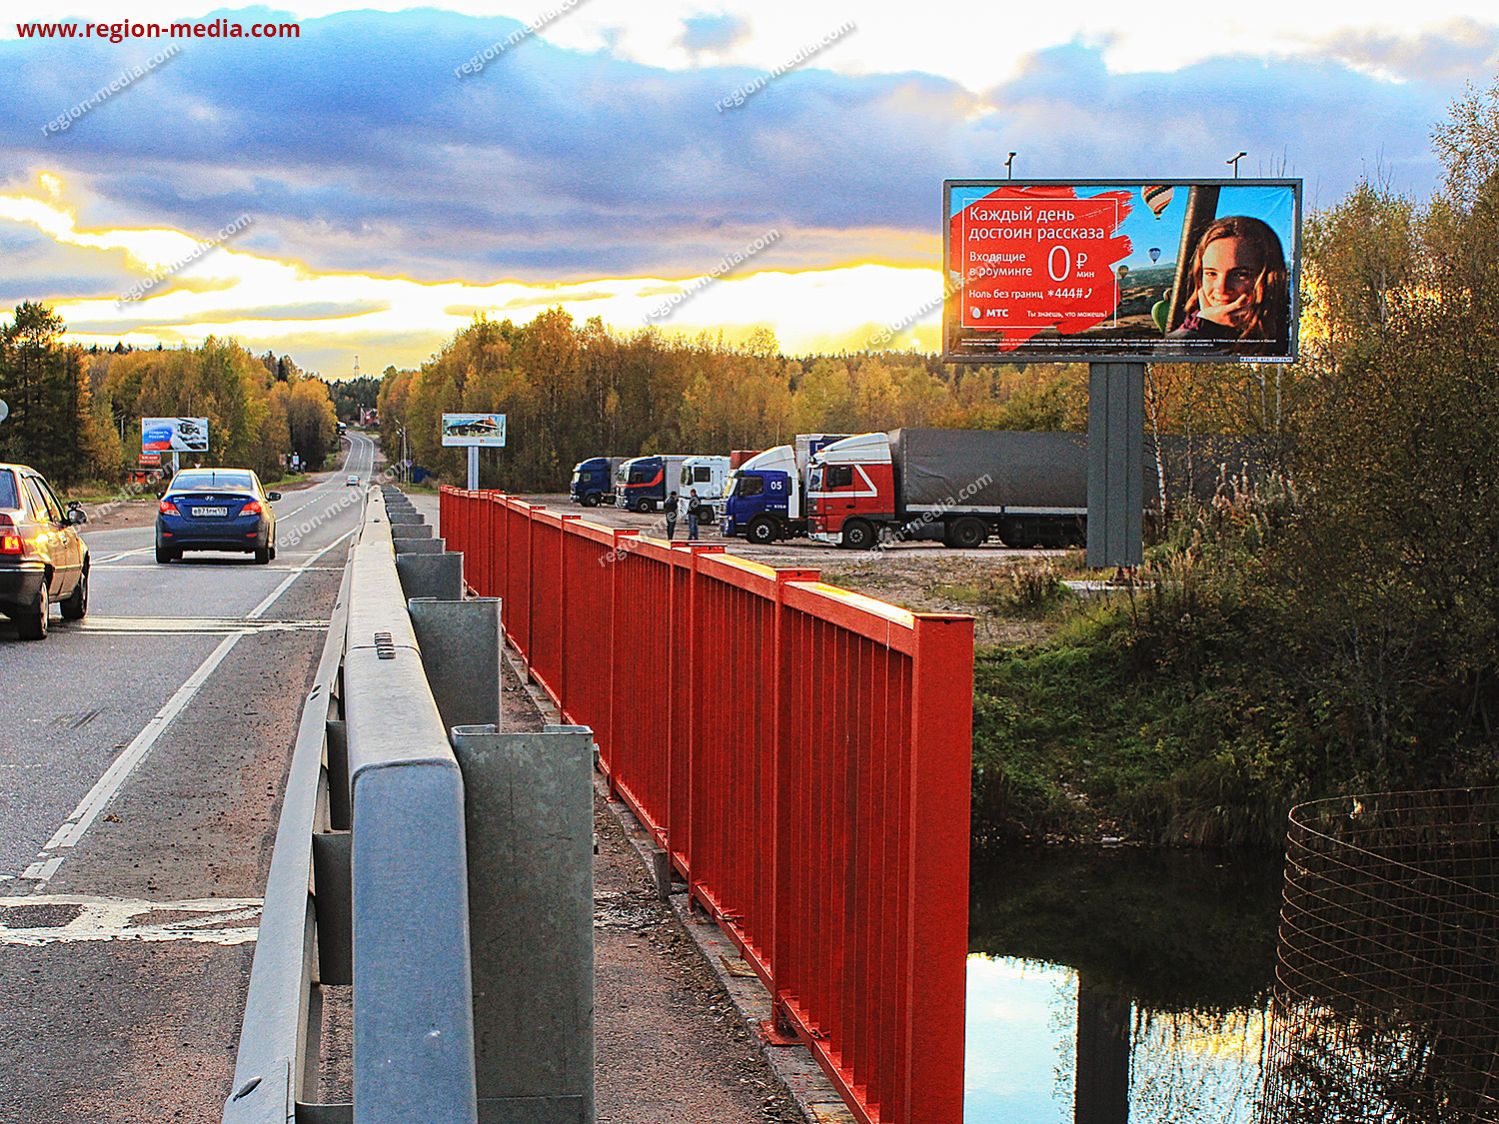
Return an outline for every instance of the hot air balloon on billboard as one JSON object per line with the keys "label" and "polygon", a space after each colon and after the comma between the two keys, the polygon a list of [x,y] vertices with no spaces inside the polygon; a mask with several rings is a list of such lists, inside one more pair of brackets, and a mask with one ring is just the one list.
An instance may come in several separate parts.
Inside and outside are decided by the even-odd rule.
{"label": "hot air balloon on billboard", "polygon": [[1168,185],[1146,185],[1141,188],[1142,199],[1152,211],[1159,221],[1163,211],[1171,204],[1174,194],[1174,188]]}
{"label": "hot air balloon on billboard", "polygon": [[1157,262],[1160,256],[1162,250],[1158,247],[1151,247],[1148,252],[1150,258],[1153,263]]}
{"label": "hot air balloon on billboard", "polygon": [[1130,272],[1129,266],[1121,264],[1117,268],[1118,278],[1121,280]]}

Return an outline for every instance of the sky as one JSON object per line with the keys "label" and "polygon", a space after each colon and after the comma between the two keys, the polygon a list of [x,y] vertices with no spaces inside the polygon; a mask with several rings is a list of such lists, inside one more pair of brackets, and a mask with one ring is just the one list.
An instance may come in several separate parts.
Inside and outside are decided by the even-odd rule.
{"label": "sky", "polygon": [[479,313],[522,321],[555,304],[621,331],[718,332],[733,340],[770,326],[788,354],[867,346],[871,340],[937,350],[943,179],[1000,178],[1012,150],[1016,177],[1151,180],[1218,176],[1242,149],[1241,175],[1302,177],[1308,211],[1334,204],[1365,175],[1422,198],[1439,183],[1429,135],[1468,81],[1487,89],[1499,69],[1499,15],[1477,15],[1474,3],[1263,3],[1191,10],[1082,1],[1049,9],[949,3],[875,7],[838,0],[725,3],[528,0],[405,8],[391,2],[349,11],[322,0],[281,8],[202,9],[134,0],[130,21],[300,22],[298,38],[21,38],[16,22],[118,22],[114,0],[16,1],[0,35],[0,309],[31,298],[55,304],[78,342],[173,346],[217,335],[285,353],[330,377],[419,364]]}

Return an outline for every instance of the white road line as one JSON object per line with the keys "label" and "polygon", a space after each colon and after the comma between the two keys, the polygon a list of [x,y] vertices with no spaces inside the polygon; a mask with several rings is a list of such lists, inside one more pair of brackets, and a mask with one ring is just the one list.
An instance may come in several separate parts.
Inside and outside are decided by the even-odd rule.
{"label": "white road line", "polygon": [[176,716],[184,709],[245,632],[236,632],[225,637],[109,767],[44,847],[37,860],[21,876],[43,885],[54,876],[69,851],[76,846],[132,773],[146,757]]}
{"label": "white road line", "polygon": [[310,571],[317,560],[354,534],[354,530],[350,529],[311,557],[307,563],[288,574],[264,600],[247,614],[247,619],[255,620],[262,616],[299,576]]}
{"label": "white road line", "polygon": [[149,552],[154,550],[154,544],[150,546],[130,550],[98,559],[93,559],[90,565],[95,566],[108,564],[120,559],[142,554]]}
{"label": "white road line", "polygon": [[[257,922],[263,906],[262,899],[196,899],[163,902],[70,895],[49,895],[21,897],[0,897],[0,945],[39,946],[56,943],[129,940],[151,942],[180,940],[227,945],[247,943],[256,940],[257,926],[224,927],[229,923]],[[28,911],[40,906],[52,909],[74,907],[77,913],[59,924],[10,926],[5,920],[9,909]],[[159,913],[192,914],[196,916],[147,923],[142,920]]]}
{"label": "white road line", "polygon": [[[342,572],[343,567],[331,566],[299,566],[270,564],[256,569],[259,574],[283,573],[295,571],[300,573],[313,572]],[[148,565],[127,565],[110,566],[110,573],[116,573],[129,570],[136,570],[156,572],[160,570],[160,566],[154,564]],[[190,570],[191,563],[183,569]]]}

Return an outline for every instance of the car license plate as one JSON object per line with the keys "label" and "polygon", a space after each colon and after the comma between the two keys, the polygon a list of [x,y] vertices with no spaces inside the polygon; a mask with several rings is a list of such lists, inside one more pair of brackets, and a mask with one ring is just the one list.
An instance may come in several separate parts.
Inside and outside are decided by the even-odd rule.
{"label": "car license plate", "polygon": [[221,506],[200,506],[193,509],[196,517],[224,517],[228,515],[228,511],[227,507]]}

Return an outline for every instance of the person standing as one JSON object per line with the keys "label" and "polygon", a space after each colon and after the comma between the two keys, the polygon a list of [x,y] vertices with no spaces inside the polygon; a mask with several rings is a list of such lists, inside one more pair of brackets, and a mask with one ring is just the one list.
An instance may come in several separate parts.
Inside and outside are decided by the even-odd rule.
{"label": "person standing", "polygon": [[691,491],[687,506],[688,530],[688,540],[697,540],[699,536],[699,518],[701,502],[694,487]]}
{"label": "person standing", "polygon": [[672,541],[674,537],[674,531],[678,516],[678,495],[674,491],[669,493],[664,506],[664,512],[667,541]]}

